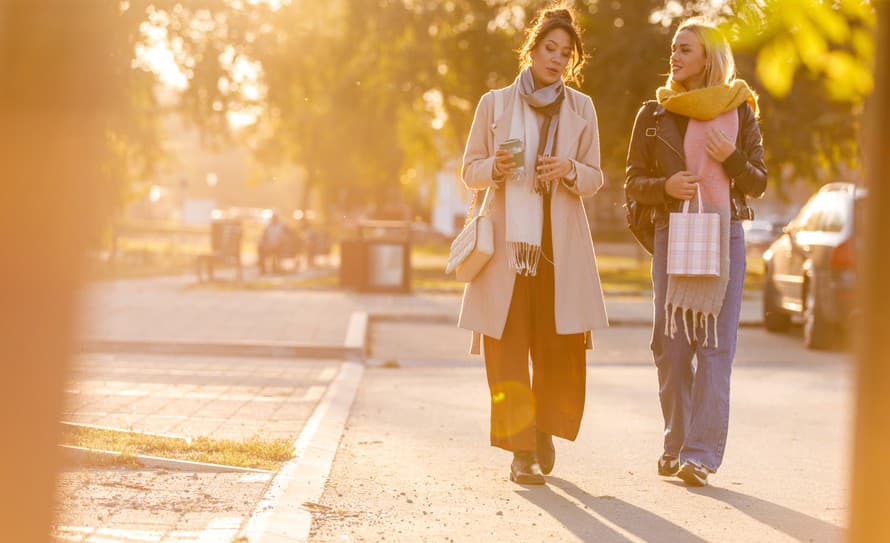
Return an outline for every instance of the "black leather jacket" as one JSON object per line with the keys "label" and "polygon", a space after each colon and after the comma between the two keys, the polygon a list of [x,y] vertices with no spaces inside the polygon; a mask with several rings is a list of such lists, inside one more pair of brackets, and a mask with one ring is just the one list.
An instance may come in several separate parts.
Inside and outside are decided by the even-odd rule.
{"label": "black leather jacket", "polygon": [[[676,172],[686,170],[683,135],[681,128],[682,117],[666,110],[655,101],[648,101],[639,110],[635,122],[627,159],[625,189],[628,197],[642,204],[654,206],[654,220],[656,225],[666,224],[670,211],[681,211],[682,201],[668,196],[664,188],[666,180]],[[746,103],[739,107],[739,132],[736,145],[737,149],[722,165],[730,181],[730,187],[732,220],[753,219],[753,211],[747,204],[747,196],[758,198],[764,194],[767,182],[767,171],[764,161],[764,153],[759,125],[751,106]]]}

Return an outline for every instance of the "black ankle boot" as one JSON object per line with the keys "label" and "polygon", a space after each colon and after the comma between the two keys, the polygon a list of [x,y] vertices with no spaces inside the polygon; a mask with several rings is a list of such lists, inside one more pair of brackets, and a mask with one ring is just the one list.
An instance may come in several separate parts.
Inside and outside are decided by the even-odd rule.
{"label": "black ankle boot", "polygon": [[553,442],[552,435],[537,431],[536,433],[537,457],[541,470],[545,475],[550,474],[553,469],[555,462],[555,448]]}
{"label": "black ankle boot", "polygon": [[519,484],[536,485],[544,484],[545,482],[543,474],[533,451],[519,451],[514,453],[514,458],[511,467],[510,480]]}

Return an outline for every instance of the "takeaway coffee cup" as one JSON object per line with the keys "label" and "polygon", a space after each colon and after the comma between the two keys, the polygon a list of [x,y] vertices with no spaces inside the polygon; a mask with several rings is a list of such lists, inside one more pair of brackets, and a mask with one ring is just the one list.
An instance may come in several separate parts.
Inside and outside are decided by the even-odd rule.
{"label": "takeaway coffee cup", "polygon": [[513,160],[515,168],[522,168],[524,165],[524,147],[522,139],[507,139],[499,145],[500,149],[510,152],[513,156]]}

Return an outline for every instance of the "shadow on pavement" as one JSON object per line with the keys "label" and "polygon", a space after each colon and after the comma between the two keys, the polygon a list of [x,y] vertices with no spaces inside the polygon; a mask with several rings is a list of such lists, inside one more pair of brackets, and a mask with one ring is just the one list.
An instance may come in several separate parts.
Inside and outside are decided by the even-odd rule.
{"label": "shadow on pavement", "polygon": [[[717,500],[733,507],[752,518],[762,523],[782,532],[799,541],[843,541],[846,531],[842,528],[830,523],[794,510],[784,506],[724,488],[710,486],[702,488],[689,488],[690,492]],[[683,485],[683,483],[671,481],[670,484]]]}
{"label": "shadow on pavement", "polygon": [[[548,485],[538,488],[525,487],[528,490],[518,491],[518,495],[539,507],[550,515],[583,541],[612,542],[626,543],[632,540],[602,521],[604,519],[624,531],[646,541],[702,543],[706,541],[683,528],[651,512],[612,496],[594,496],[570,482],[553,476],[547,478]],[[561,490],[585,506],[584,508],[553,491],[551,485]]]}

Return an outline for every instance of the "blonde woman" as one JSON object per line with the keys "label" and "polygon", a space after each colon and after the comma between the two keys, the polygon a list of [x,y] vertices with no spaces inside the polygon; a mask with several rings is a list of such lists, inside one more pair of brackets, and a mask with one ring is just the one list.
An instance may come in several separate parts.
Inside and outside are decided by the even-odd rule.
{"label": "blonde woman", "polygon": [[[496,251],[487,265],[465,289],[458,326],[474,331],[472,352],[479,353],[480,342],[484,344],[484,356],[491,397],[491,445],[514,453],[509,479],[520,484],[541,484],[556,462],[552,435],[573,441],[578,433],[585,400],[586,371],[585,352],[591,330],[608,326],[590,233],[582,198],[593,195],[602,185],[596,112],[589,97],[564,85],[564,79],[577,83],[585,58],[581,36],[570,8],[552,8],[539,11],[520,51],[521,71],[512,85],[485,94],[478,105],[463,159],[462,178],[468,188],[487,191],[483,207],[493,221]],[[510,153],[497,149],[508,138],[523,141],[524,160],[517,164]],[[533,364],[533,378],[529,378],[529,353]]]}
{"label": "blonde woman", "polygon": [[[745,197],[762,197],[766,187],[766,170],[755,96],[744,81],[735,78],[734,62],[729,43],[717,28],[695,18],[679,25],[672,42],[671,71],[666,86],[658,89],[656,101],[645,103],[638,113],[629,150],[625,188],[629,198],[654,208],[655,238],[652,268],[655,318],[651,346],[658,373],[660,401],[664,419],[664,450],[658,461],[658,473],[663,476],[677,475],[692,486],[704,486],[723,461],[729,418],[730,374],[736,347],[743,284],[746,271],[744,237],[741,220],[754,218]],[[667,276],[666,268],[670,211],[679,211],[683,202],[697,197],[700,193],[704,211],[720,214],[720,275],[716,279]]]}

